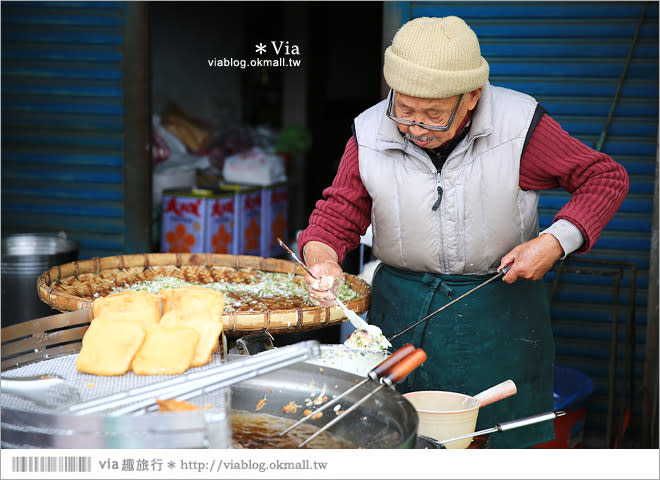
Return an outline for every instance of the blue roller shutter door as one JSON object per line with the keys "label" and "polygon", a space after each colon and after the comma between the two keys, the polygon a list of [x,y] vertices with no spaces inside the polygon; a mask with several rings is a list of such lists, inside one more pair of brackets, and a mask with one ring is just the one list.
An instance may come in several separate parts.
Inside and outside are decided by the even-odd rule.
{"label": "blue roller shutter door", "polygon": [[[546,276],[548,289],[552,294],[552,316],[557,348],[557,363],[578,369],[594,379],[596,387],[590,400],[585,435],[585,446],[601,448],[611,446],[616,434],[606,426],[614,408],[614,430],[620,429],[626,400],[634,402],[628,435],[641,423],[641,408],[649,260],[652,234],[653,194],[657,163],[658,97],[658,4],[639,2],[469,2],[398,2],[385,4],[385,35],[413,17],[457,15],[464,18],[480,38],[482,53],[490,63],[492,83],[533,95],[567,131],[595,149],[605,129],[602,150],[624,166],[631,179],[629,195],[590,253],[573,259],[585,258],[593,263],[582,265],[578,272],[562,272],[554,289],[555,271]],[[569,198],[564,191],[543,192],[539,205],[541,229],[549,225],[557,211]],[[617,317],[616,386],[613,390],[609,380],[611,350],[610,339],[613,314]],[[604,128],[630,51],[631,55],[609,126]],[[632,344],[626,348],[626,320],[632,327]],[[615,273],[623,268],[617,289]],[[631,370],[633,377],[632,390],[628,387]],[[633,354],[632,369],[626,362]],[[639,26],[639,37],[632,43]],[[617,399],[614,407],[607,402]]]}
{"label": "blue roller shutter door", "polygon": [[131,217],[143,207],[130,204],[126,186],[132,181],[125,175],[130,162],[145,162],[144,158],[128,159],[127,130],[132,131],[126,120],[127,83],[125,54],[127,26],[133,7],[129,2],[4,2],[2,8],[2,232],[63,232],[81,244],[80,259],[149,250],[149,236],[129,229]]}

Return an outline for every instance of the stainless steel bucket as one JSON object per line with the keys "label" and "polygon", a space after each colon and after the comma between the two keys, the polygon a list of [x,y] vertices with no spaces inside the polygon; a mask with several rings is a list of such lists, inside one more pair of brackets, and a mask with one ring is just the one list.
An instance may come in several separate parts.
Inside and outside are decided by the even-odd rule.
{"label": "stainless steel bucket", "polygon": [[2,236],[1,257],[1,321],[3,327],[44,316],[59,313],[41,301],[38,295],[36,285],[38,276],[51,267],[77,260],[79,251],[79,243],[57,234],[41,234],[27,233]]}

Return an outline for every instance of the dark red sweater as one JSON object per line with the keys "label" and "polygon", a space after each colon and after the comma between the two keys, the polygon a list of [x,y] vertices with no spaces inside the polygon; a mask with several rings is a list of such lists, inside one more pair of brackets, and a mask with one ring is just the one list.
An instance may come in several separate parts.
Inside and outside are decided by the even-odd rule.
{"label": "dark red sweater", "polygon": [[[546,190],[561,187],[572,194],[571,199],[560,210],[554,218],[568,220],[580,230],[584,238],[584,244],[574,253],[584,253],[591,249],[605,226],[613,216],[627,194],[629,182],[625,169],[606,154],[597,152],[571,136],[552,118],[545,115],[535,129],[521,159],[519,185],[522,190]],[[319,200],[309,219],[309,225],[298,237],[300,253],[308,241],[317,240],[330,246],[338,253],[340,264],[348,252],[357,247],[371,220],[371,199],[361,180],[358,165],[358,151],[355,138],[351,137],[347,143],[336,175],[331,186],[323,190],[323,199]]]}

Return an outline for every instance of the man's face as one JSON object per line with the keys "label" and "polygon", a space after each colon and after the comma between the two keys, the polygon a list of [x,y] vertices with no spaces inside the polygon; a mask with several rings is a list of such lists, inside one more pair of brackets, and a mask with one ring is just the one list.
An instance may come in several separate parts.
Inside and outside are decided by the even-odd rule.
{"label": "man's face", "polygon": [[407,120],[437,126],[443,126],[448,123],[453,111],[457,107],[456,113],[448,131],[434,131],[418,125],[406,125],[402,123],[397,123],[399,130],[418,146],[430,149],[436,148],[454,137],[468,112],[474,109],[481,94],[481,88],[464,94],[458,106],[459,95],[440,99],[430,99],[410,96],[396,92],[393,104],[393,113],[396,117]]}

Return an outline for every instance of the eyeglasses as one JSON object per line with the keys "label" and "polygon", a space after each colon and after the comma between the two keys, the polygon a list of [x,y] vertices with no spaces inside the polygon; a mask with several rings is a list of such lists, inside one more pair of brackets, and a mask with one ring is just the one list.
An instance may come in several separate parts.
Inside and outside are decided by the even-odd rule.
{"label": "eyeglasses", "polygon": [[458,110],[460,104],[464,94],[460,95],[456,105],[453,110],[446,125],[441,126],[428,124],[420,122],[416,122],[396,117],[393,113],[393,108],[395,92],[391,91],[388,108],[386,113],[387,117],[394,121],[405,125],[412,126],[416,125],[428,130],[445,132],[449,130]]}

